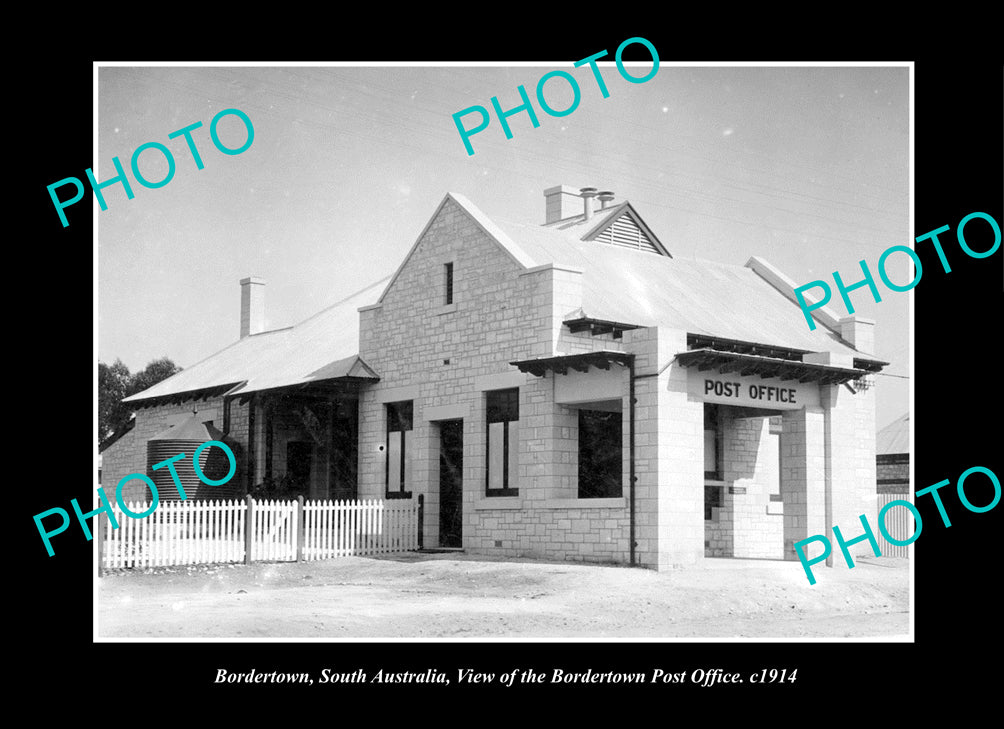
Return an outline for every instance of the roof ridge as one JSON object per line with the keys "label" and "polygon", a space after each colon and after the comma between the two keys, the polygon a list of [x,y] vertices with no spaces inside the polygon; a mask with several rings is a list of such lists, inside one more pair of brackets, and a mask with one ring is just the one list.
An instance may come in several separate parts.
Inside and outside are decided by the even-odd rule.
{"label": "roof ridge", "polygon": [[369,284],[342,299],[323,308],[295,324],[287,328],[291,329],[297,327],[327,312],[336,307],[340,306],[361,295],[369,289],[384,285],[393,275],[388,275],[383,278]]}

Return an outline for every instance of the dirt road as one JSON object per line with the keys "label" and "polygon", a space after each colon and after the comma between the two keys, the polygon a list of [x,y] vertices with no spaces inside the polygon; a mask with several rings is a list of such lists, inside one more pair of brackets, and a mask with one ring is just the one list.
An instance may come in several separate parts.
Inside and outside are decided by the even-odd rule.
{"label": "dirt road", "polygon": [[909,568],[907,559],[862,559],[856,568],[816,569],[817,585],[810,586],[799,563],[753,560],[705,560],[704,566],[663,572],[623,567],[491,560],[452,554],[448,555],[410,555],[385,559],[351,558],[313,562],[174,568],[109,574],[98,580],[99,616],[98,638],[286,638],[309,639],[375,638],[453,639],[558,638],[833,638],[879,636],[903,639],[908,633]]}

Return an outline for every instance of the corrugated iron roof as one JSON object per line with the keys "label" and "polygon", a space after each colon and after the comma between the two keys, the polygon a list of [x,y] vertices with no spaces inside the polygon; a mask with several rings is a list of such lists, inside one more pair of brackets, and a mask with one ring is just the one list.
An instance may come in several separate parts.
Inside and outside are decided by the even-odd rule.
{"label": "corrugated iron roof", "polygon": [[150,388],[125,399],[128,403],[233,384],[235,393],[243,394],[266,389],[299,385],[342,377],[373,375],[371,371],[358,356],[359,324],[358,308],[375,302],[388,279],[384,279],[325,309],[295,326],[248,336]]}
{"label": "corrugated iron roof", "polygon": [[556,263],[584,270],[582,317],[650,326],[667,326],[693,333],[814,351],[829,351],[860,355],[834,332],[824,327],[809,330],[799,307],[787,299],[754,271],[746,267],[703,260],[692,261],[625,249],[594,241],[580,240],[586,228],[593,229],[593,221],[573,221],[571,225],[545,227],[499,220],[498,225],[509,239],[517,240],[523,252],[531,257],[534,265]]}
{"label": "corrugated iron roof", "polygon": [[876,438],[876,455],[882,455],[909,453],[909,428],[910,414],[906,413],[898,418],[878,432]]}

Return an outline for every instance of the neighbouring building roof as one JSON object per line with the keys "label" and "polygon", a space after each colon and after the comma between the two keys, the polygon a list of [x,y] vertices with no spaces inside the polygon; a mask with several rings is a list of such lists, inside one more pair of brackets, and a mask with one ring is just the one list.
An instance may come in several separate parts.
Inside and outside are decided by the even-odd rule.
{"label": "neighbouring building roof", "polygon": [[179,394],[227,387],[232,394],[245,394],[262,390],[300,385],[344,377],[376,379],[377,375],[358,356],[359,323],[358,308],[375,302],[388,279],[384,279],[325,309],[295,326],[247,336],[192,366],[144,391],[126,398],[124,402],[135,402]]}
{"label": "neighbouring building roof", "polygon": [[910,416],[907,412],[880,430],[876,437],[876,455],[900,454],[909,453],[909,426]]}
{"label": "neighbouring building roof", "polygon": [[131,414],[129,418],[125,423],[121,425],[110,435],[104,440],[99,442],[99,454],[104,451],[133,429],[135,425],[135,414]]}

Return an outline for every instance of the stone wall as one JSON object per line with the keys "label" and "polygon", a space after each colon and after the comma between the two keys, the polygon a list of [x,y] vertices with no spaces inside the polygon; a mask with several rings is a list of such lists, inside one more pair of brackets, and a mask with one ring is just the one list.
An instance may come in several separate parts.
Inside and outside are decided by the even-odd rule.
{"label": "stone wall", "polygon": [[[554,374],[538,377],[521,373],[509,362],[552,355],[620,348],[621,344],[611,338],[569,333],[560,323],[566,314],[581,306],[581,272],[551,265],[528,269],[516,262],[453,198],[448,198],[429,224],[379,304],[361,310],[360,356],[382,376],[380,382],[364,390],[360,400],[360,498],[382,498],[386,491],[387,403],[412,400],[414,417],[410,445],[410,498],[425,495],[425,544],[439,544],[439,420],[463,419],[463,547],[470,552],[511,556],[627,562],[629,558],[627,488],[620,499],[578,499],[578,415],[575,408],[554,403]],[[487,496],[487,391],[519,387],[518,464],[508,483],[515,495]],[[453,304],[445,303],[445,263],[453,263]]]}

